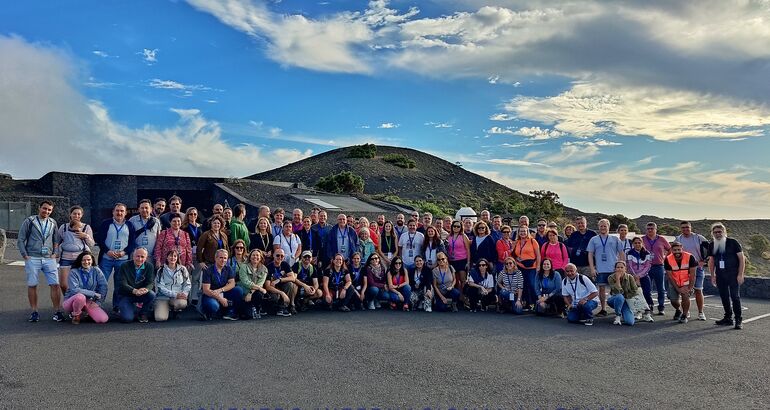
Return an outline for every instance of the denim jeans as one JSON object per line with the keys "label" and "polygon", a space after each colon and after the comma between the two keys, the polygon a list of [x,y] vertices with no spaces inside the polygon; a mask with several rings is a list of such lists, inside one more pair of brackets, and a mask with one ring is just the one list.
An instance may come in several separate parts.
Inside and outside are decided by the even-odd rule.
{"label": "denim jeans", "polygon": [[120,320],[125,323],[133,322],[137,314],[137,310],[136,303],[140,303],[143,305],[138,310],[138,314],[143,315],[147,315],[153,306],[156,295],[154,291],[150,291],[142,296],[125,295],[121,295],[119,304],[120,312]]}
{"label": "denim jeans", "polygon": [[224,293],[223,295],[227,300],[231,302],[231,306],[229,308],[225,307],[221,307],[219,301],[207,295],[203,295],[201,304],[202,312],[208,315],[212,315],[222,310],[226,310],[227,313],[231,315],[241,311],[241,307],[243,304],[243,299],[244,295],[241,287],[237,286],[232,289]]}
{"label": "denim jeans", "polygon": [[[516,305],[515,300],[510,300],[511,292],[505,289],[501,289],[498,293],[499,293],[500,307],[509,307],[514,314],[523,314],[523,307],[524,301],[522,300],[522,303],[518,308]],[[522,295],[523,300],[524,298]]]}
{"label": "denim jeans", "polygon": [[524,281],[524,287],[522,295],[523,302],[527,304],[532,304],[536,303],[537,299],[537,294],[535,288],[537,280],[537,269],[521,269],[522,274]]}
{"label": "denim jeans", "polygon": [[650,310],[654,309],[654,302],[651,295],[652,281],[649,275],[640,278],[640,283],[643,292],[644,298]]}
{"label": "denim jeans", "polygon": [[617,315],[622,316],[623,322],[628,325],[634,325],[635,317],[624,297],[622,294],[617,294],[611,296],[607,301],[608,305],[612,307],[615,311]]}
{"label": "denim jeans", "polygon": [[577,305],[571,308],[568,313],[567,318],[569,322],[573,323],[577,323],[581,320],[593,319],[593,310],[598,306],[598,302],[594,300],[590,300],[582,305]]}
{"label": "denim jeans", "polygon": [[[442,295],[446,298],[452,299],[450,303],[449,299],[447,302],[451,304],[452,302],[457,303],[459,300],[461,294],[458,288],[454,288],[448,292],[442,292]],[[442,311],[449,310],[448,305],[443,303],[441,299],[438,296],[434,298],[437,310]]]}
{"label": "denim jeans", "polygon": [[389,300],[389,292],[383,288],[372,287],[368,287],[366,291],[366,298],[365,296],[366,302],[376,300],[385,301]]}
{"label": "denim jeans", "polygon": [[392,291],[388,291],[388,295],[391,302],[398,303],[399,301],[399,294],[403,296],[405,304],[409,304],[411,299],[411,293],[412,293],[410,285],[406,285],[398,290]]}
{"label": "denim jeans", "polygon": [[659,311],[663,311],[665,307],[666,291],[666,279],[664,267],[663,265],[653,265],[650,270],[648,276],[650,276],[657,290],[658,308]]}
{"label": "denim jeans", "polygon": [[[116,260],[103,257],[99,266],[103,273],[108,284],[111,275],[113,279],[113,285],[112,304],[113,308],[120,306],[120,295],[118,294],[119,284],[118,273],[121,266],[129,260]],[[112,274],[114,269],[114,275]]]}

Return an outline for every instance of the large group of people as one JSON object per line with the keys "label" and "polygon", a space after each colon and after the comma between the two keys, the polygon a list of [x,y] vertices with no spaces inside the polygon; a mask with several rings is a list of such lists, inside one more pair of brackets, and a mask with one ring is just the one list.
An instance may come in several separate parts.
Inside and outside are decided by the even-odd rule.
{"label": "large group of people", "polygon": [[[654,322],[653,315],[664,316],[666,295],[675,311],[672,319],[683,324],[690,320],[690,297],[694,294],[698,320],[704,321],[703,289],[706,269],[719,291],[725,316],[715,324],[742,328],[740,288],[744,280],[745,260],[741,246],[720,222],[711,226],[711,241],[693,232],[690,222],[681,221],[681,233],[672,243],[657,233],[656,223],[649,222],[643,235],[630,238],[627,225],[619,225],[613,235],[608,219],[598,220],[596,232],[588,228],[586,217],[579,217],[560,232],[556,223],[539,218],[533,227],[525,215],[512,227],[485,209],[477,216],[437,217],[427,212],[396,215],[395,222],[380,214],[375,222],[339,213],[333,226],[326,211],[315,207],[307,214],[296,208],[288,218],[284,210],[261,206],[257,216],[247,220],[246,207],[214,205],[212,215],[206,219],[194,206],[182,211],[182,199],[176,195],[168,199],[140,200],[135,215],[128,218],[126,204],[116,203],[110,217],[93,228],[82,221],[83,208],[71,206],[68,221],[60,225],[51,217],[54,203],[42,201],[37,214],[25,219],[18,233],[18,248],[25,261],[31,322],[40,321],[37,296],[38,275],[42,271],[50,288],[55,320],[78,324],[85,316],[100,324],[114,318],[124,322],[166,321],[188,308],[195,309],[203,320],[258,319],[267,314],[287,317],[312,308],[341,311],[387,309],[409,311],[489,311],[562,317],[573,323],[592,325],[595,317],[608,316],[607,307],[615,311],[614,325]],[[109,309],[106,304],[110,277],[114,286]],[[657,306],[652,297],[653,286],[657,291]]]}

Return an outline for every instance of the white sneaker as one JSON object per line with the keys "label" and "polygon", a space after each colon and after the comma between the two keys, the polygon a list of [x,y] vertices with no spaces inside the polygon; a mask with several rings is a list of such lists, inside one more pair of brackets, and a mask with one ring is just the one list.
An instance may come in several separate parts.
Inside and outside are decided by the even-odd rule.
{"label": "white sneaker", "polygon": [[375,305],[373,300],[370,300],[368,304],[368,310],[375,310]]}
{"label": "white sneaker", "polygon": [[427,301],[424,301],[424,311],[427,312],[432,312],[432,308],[431,303],[429,300],[425,300]]}
{"label": "white sneaker", "polygon": [[638,321],[642,319],[642,312],[637,312],[635,316],[635,320]]}
{"label": "white sneaker", "polygon": [[650,322],[650,323],[654,322],[654,319],[652,317],[651,312],[650,314],[649,312],[644,314],[642,320],[645,322]]}
{"label": "white sneaker", "polygon": [[621,319],[619,316],[616,316],[614,320],[613,325],[620,325],[622,324]]}
{"label": "white sneaker", "polygon": [[379,300],[374,300],[374,305],[376,309],[380,309],[381,308],[381,304],[380,304]]}
{"label": "white sneaker", "polygon": [[703,312],[699,312],[698,316],[698,320],[701,321],[705,321],[707,320],[706,316]]}

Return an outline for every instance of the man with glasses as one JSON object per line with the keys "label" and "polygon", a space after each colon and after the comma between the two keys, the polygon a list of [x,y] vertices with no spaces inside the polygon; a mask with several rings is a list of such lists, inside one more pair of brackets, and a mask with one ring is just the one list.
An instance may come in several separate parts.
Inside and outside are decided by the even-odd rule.
{"label": "man with glasses", "polygon": [[410,270],[414,268],[414,260],[417,255],[425,256],[422,253],[423,244],[425,240],[423,233],[417,231],[417,224],[415,220],[410,220],[407,225],[408,231],[400,237],[398,245],[399,245],[400,249],[399,255],[401,255],[405,267]]}
{"label": "man with glasses", "polygon": [[[658,303],[658,316],[664,315],[665,302],[666,292],[664,260],[670,251],[671,247],[668,241],[663,237],[657,234],[657,224],[653,222],[649,222],[646,226],[646,234],[643,238],[643,244],[646,250],[651,254],[653,259],[649,274],[656,288]],[[673,319],[678,321],[679,317],[675,314]]]}
{"label": "man with glasses", "polygon": [[[721,223],[714,223],[711,229],[713,240],[709,245],[708,264],[712,284],[718,288],[724,309],[724,317],[715,324],[722,326],[729,326],[734,324],[734,329],[738,330],[742,329],[742,315],[740,295],[740,286],[744,283],[746,263],[741,244],[735,239],[727,237],[726,227]],[[733,324],[733,315],[736,319]]]}
{"label": "man with glasses", "polygon": [[545,219],[541,218],[537,220],[536,231],[534,238],[538,243],[541,248],[548,240],[546,232],[547,222]]}
{"label": "man with glasses", "polygon": [[702,235],[692,232],[692,227],[690,221],[681,221],[680,226],[681,234],[676,238],[676,242],[681,243],[684,251],[691,254],[695,258],[698,263],[696,269],[694,288],[694,292],[698,314],[698,320],[705,321],[706,317],[704,313],[704,301],[703,290],[705,274],[704,269],[708,255],[708,240]]}
{"label": "man with glasses", "polygon": [[[301,260],[294,264],[292,269],[297,279],[294,283],[297,285],[299,290],[298,295],[300,299],[300,310],[304,310],[315,305],[315,300],[322,298],[323,294],[319,284],[320,273],[312,263],[313,255],[311,251],[306,250],[301,253]],[[305,217],[305,221],[309,221],[309,217]],[[296,305],[296,301],[291,303]]]}
{"label": "man with glasses", "polygon": [[562,292],[567,310],[567,320],[571,323],[583,323],[587,326],[593,326],[593,311],[597,306],[599,302],[598,297],[598,291],[594,285],[586,276],[579,273],[577,268],[574,264],[570,263],[564,267],[565,277],[562,281]]}
{"label": "man with glasses", "polygon": [[291,302],[295,300],[298,288],[295,283],[297,278],[289,265],[285,260],[285,252],[280,248],[274,252],[273,261],[267,267],[269,280],[265,281],[266,288],[273,301],[279,304],[279,308],[276,315],[280,316],[287,317],[297,313],[295,305],[291,304],[291,311],[288,308]]}

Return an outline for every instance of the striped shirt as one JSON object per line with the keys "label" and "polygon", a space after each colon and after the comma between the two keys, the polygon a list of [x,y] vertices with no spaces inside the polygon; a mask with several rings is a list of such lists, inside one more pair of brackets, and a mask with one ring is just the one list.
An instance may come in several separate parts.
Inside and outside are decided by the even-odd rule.
{"label": "striped shirt", "polygon": [[523,277],[520,271],[516,270],[513,274],[503,271],[498,274],[498,278],[497,283],[499,287],[510,292],[513,292],[518,289],[523,289]]}

